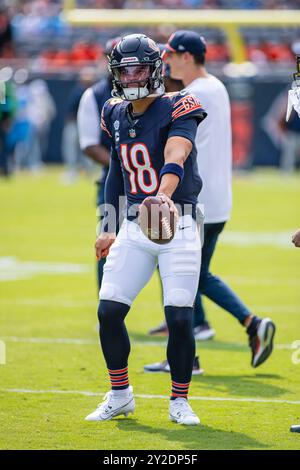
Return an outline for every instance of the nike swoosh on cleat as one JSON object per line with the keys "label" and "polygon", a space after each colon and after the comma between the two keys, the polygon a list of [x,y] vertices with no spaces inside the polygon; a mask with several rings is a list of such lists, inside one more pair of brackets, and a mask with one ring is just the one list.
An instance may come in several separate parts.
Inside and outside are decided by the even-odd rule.
{"label": "nike swoosh on cleat", "polygon": [[185,226],[183,227],[179,227],[179,230],[183,230],[184,229],[192,227],[190,226]]}
{"label": "nike swoosh on cleat", "polygon": [[113,417],[117,415],[116,414],[128,405],[133,401],[133,396],[130,401],[119,408],[117,409],[106,418],[107,420],[109,417]]}

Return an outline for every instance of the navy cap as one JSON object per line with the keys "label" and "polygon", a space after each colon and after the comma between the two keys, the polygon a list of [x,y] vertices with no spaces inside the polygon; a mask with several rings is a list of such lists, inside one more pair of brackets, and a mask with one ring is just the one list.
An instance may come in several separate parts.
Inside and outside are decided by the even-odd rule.
{"label": "navy cap", "polygon": [[206,43],[204,38],[194,31],[186,30],[179,30],[172,34],[169,39],[165,47],[167,52],[178,52],[176,53],[184,52],[188,52],[196,56],[201,56],[206,53]]}

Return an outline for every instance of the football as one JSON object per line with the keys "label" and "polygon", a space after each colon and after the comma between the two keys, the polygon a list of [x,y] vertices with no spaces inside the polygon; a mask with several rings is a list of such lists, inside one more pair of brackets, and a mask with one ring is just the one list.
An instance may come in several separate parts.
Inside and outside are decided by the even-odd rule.
{"label": "football", "polygon": [[173,239],[176,229],[176,221],[174,213],[170,211],[169,205],[165,202],[162,202],[160,198],[156,197],[147,197],[140,206],[138,222],[141,229],[145,236],[154,243],[161,244],[169,243]]}

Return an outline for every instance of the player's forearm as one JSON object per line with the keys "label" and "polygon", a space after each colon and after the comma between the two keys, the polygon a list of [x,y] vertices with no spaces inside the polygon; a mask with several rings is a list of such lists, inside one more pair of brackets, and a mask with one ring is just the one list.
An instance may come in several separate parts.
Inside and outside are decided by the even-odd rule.
{"label": "player's forearm", "polygon": [[171,198],[177,187],[180,181],[179,177],[177,175],[169,173],[162,176],[160,184],[158,191],[158,193],[162,193],[166,195],[170,198]]}
{"label": "player's forearm", "polygon": [[83,151],[87,157],[98,163],[108,166],[109,164],[110,156],[110,152],[103,146],[97,145],[93,145],[85,148]]}
{"label": "player's forearm", "polygon": [[184,138],[178,137],[172,137],[168,139],[164,154],[165,160],[165,164],[161,172],[161,179],[159,188],[158,193],[162,193],[166,194],[170,198],[183,178],[184,174],[184,163],[191,151],[192,145],[190,141]]}
{"label": "player's forearm", "polygon": [[170,163],[174,163],[179,165],[183,167],[185,161],[190,152],[190,149],[187,149],[185,145],[176,145],[176,142],[172,142],[172,145],[168,145],[166,146],[164,154],[165,164]]}

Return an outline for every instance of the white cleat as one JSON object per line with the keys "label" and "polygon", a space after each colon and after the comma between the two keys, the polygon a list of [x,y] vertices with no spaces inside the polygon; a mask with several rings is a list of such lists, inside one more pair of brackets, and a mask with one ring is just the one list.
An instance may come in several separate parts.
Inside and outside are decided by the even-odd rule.
{"label": "white cleat", "polygon": [[201,325],[197,326],[193,329],[195,340],[204,341],[211,339],[214,337],[216,333],[215,330],[208,325]]}
{"label": "white cleat", "polygon": [[135,403],[133,395],[133,390],[132,386],[130,386],[127,394],[120,397],[114,395],[113,391],[108,392],[105,396],[102,403],[99,404],[96,410],[87,416],[86,416],[85,420],[90,421],[101,421],[110,420],[115,417],[119,415],[125,415],[125,417],[134,412],[135,407]]}
{"label": "white cleat", "polygon": [[179,424],[188,425],[196,425],[200,424],[200,420],[196,414],[195,414],[185,398],[177,398],[174,400],[170,400],[170,407],[169,414],[170,420]]}

